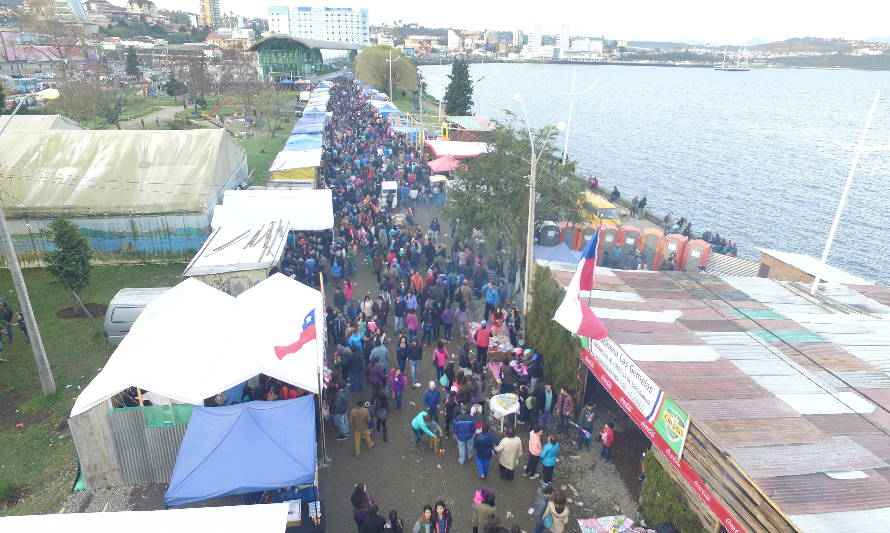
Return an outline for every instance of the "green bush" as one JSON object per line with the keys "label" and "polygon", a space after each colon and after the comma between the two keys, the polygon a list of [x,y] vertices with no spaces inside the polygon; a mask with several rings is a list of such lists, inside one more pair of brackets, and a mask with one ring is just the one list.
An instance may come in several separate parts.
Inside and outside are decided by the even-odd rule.
{"label": "green bush", "polygon": [[24,491],[24,485],[11,478],[5,477],[0,477],[0,506],[4,507],[16,503]]}
{"label": "green bush", "polygon": [[641,512],[649,528],[664,522],[670,522],[683,533],[706,533],[706,530],[696,515],[687,506],[679,489],[674,481],[662,467],[655,457],[657,450],[650,449],[643,461],[643,470],[645,477],[641,492]]}

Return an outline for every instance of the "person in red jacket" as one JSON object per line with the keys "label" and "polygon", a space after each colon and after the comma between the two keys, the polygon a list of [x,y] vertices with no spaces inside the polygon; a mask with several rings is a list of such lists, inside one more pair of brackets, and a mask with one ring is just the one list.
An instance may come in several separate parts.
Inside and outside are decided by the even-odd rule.
{"label": "person in red jacket", "polygon": [[482,321],[479,329],[476,330],[474,337],[477,349],[477,360],[483,367],[483,368],[487,366],[488,350],[490,344],[490,340],[492,336],[492,331],[487,326],[487,321]]}
{"label": "person in red jacket", "polygon": [[610,421],[601,429],[600,438],[602,446],[601,453],[601,457],[605,462],[609,462],[611,458],[611,449],[614,438],[614,423]]}

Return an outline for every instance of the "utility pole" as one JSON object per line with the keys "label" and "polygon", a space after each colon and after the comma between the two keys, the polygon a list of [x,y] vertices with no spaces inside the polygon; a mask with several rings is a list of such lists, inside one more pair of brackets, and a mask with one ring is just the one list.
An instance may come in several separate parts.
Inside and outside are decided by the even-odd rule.
{"label": "utility pole", "polygon": [[[1,205],[0,208],[0,239],[2,239],[8,266],[25,322],[43,391],[46,396],[56,392],[55,384],[32,307],[21,269],[8,228],[6,218]],[[25,99],[22,98],[0,132],[1,137],[18,111]]]}
{"label": "utility pole", "polygon": [[598,85],[600,79],[598,79],[589,87],[583,91],[575,93],[575,84],[577,71],[576,67],[573,72],[571,91],[568,95],[569,97],[569,107],[565,133],[565,138],[564,149],[562,157],[562,164],[565,165],[567,161],[567,152],[569,141],[569,137],[571,121],[573,109],[573,101],[575,96],[579,96],[585,94],[590,91]]}
{"label": "utility pole", "polygon": [[392,64],[396,61],[398,61],[399,57],[396,57],[394,60],[392,57],[392,48],[389,51],[389,59],[385,60],[389,63],[389,93],[390,101],[394,102],[393,86],[392,81]]}

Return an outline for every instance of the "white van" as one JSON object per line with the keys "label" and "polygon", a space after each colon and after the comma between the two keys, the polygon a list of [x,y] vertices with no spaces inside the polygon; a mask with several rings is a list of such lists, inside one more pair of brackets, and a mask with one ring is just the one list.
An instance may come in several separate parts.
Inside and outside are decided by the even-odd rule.
{"label": "white van", "polygon": [[125,288],[120,290],[112,299],[106,311],[104,326],[108,343],[116,346],[122,341],[147,304],[168,290],[169,286],[161,288]]}

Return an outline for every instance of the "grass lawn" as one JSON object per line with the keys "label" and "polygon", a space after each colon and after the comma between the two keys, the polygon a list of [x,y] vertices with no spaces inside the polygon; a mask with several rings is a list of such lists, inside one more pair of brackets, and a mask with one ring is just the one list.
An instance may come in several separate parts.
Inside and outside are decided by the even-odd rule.
{"label": "grass lawn", "polygon": [[[58,391],[49,397],[43,396],[31,350],[16,327],[12,345],[4,342],[6,362],[0,363],[0,492],[7,486],[24,487],[25,500],[10,509],[4,509],[5,502],[0,502],[0,514],[28,514],[57,512],[60,502],[70,493],[77,471],[75,450],[70,436],[54,431],[53,426],[69,413],[79,390],[88,384],[107,360],[112,350],[106,343],[102,332],[94,332],[88,319],[59,319],[56,312],[72,305],[72,298],[55,282],[55,278],[44,269],[27,269],[25,277]],[[133,266],[99,266],[93,268],[92,284],[83,291],[82,297],[85,303],[107,304],[118,290],[125,287],[149,287],[172,286],[180,281],[184,264]],[[19,310],[8,271],[2,270],[0,274],[0,293],[15,309]],[[101,328],[104,317],[96,317]],[[19,423],[25,424],[21,430],[14,426]]]}
{"label": "grass lawn", "polygon": [[275,137],[271,137],[268,132],[264,130],[242,140],[241,143],[247,154],[248,168],[254,172],[250,185],[265,185],[269,178],[269,168],[277,155],[283,148],[295,122],[278,131]]}

